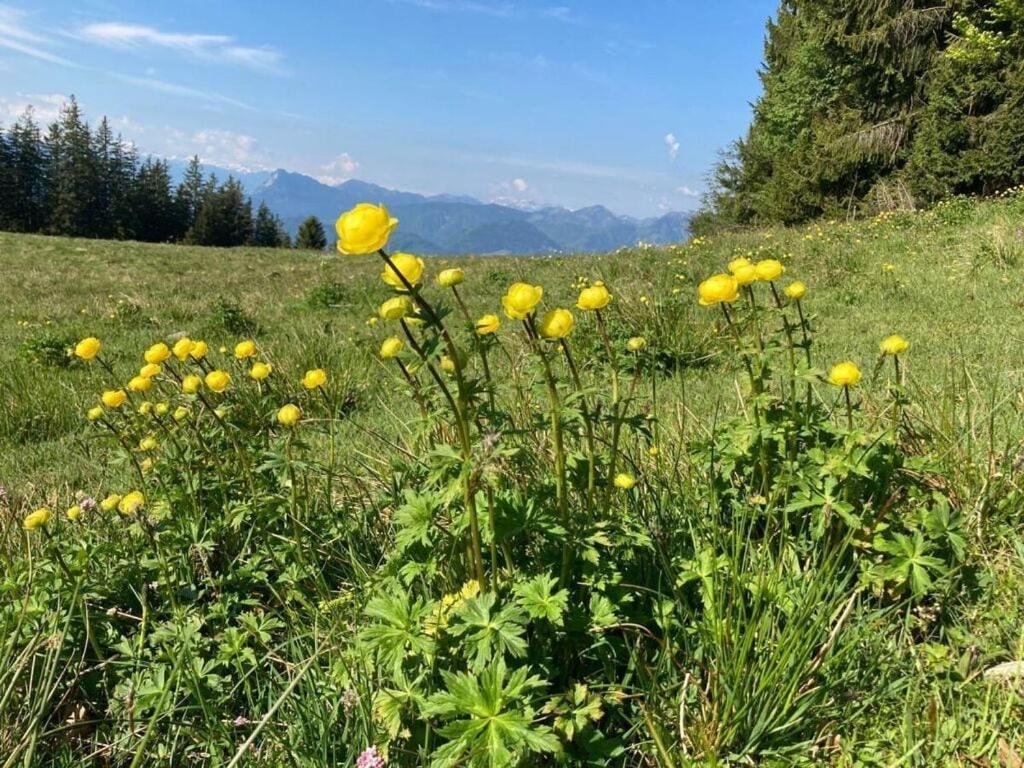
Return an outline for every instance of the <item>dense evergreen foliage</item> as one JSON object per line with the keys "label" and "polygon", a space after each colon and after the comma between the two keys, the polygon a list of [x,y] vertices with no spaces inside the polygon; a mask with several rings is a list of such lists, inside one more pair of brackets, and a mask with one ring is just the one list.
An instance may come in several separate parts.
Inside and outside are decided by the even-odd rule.
{"label": "dense evergreen foliage", "polygon": [[300,249],[319,250],[324,250],[327,246],[327,239],[325,230],[321,221],[315,216],[309,216],[300,225],[297,231],[295,247]]}
{"label": "dense evergreen foliage", "polygon": [[774,222],[792,223],[819,216],[850,216],[859,212],[912,208],[955,194],[988,194],[1024,182],[1024,0],[783,0],[775,19],[768,22],[762,80],[764,88],[747,135],[735,143],[716,170],[706,209],[694,223],[695,229]]}
{"label": "dense evergreen foliage", "polygon": [[27,110],[8,130],[0,130],[0,230],[156,242],[185,242],[193,245],[288,247],[291,241],[280,219],[262,204],[253,217],[252,205],[238,181],[230,177],[222,184],[212,175],[204,179],[198,157],[193,158],[180,184],[174,185],[167,161],[151,158],[140,161],[133,146],[114,133],[106,117],[93,132],[73,97],[44,133]]}

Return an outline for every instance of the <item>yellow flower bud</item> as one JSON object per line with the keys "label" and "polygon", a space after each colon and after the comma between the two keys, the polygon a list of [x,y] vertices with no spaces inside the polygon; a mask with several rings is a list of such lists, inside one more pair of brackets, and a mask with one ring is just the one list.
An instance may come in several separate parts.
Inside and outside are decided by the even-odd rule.
{"label": "yellow flower bud", "polygon": [[103,408],[100,406],[94,406],[88,410],[87,417],[89,421],[96,421],[102,418],[103,414]]}
{"label": "yellow flower bud", "polygon": [[181,387],[184,394],[195,394],[200,388],[202,384],[202,379],[197,375],[187,375],[182,380]]}
{"label": "yellow flower bud", "polygon": [[249,376],[256,381],[261,381],[267,378],[270,374],[272,370],[272,366],[270,364],[261,362],[254,363],[249,372]]}
{"label": "yellow flower bud", "polygon": [[542,286],[536,286],[521,282],[517,282],[510,286],[506,294],[501,299],[506,315],[511,319],[522,320],[535,310],[543,295],[543,290]]}
{"label": "yellow flower bud", "polygon": [[69,520],[73,522],[77,521],[80,517],[82,513],[82,508],[78,505],[73,505],[67,510],[66,515]]}
{"label": "yellow flower bud", "polygon": [[24,518],[23,525],[24,529],[28,531],[33,531],[46,525],[52,517],[52,511],[48,508],[42,507],[29,514]]}
{"label": "yellow flower bud", "polygon": [[255,342],[251,340],[244,340],[236,345],[234,349],[234,356],[238,359],[243,359],[255,356],[257,349]]}
{"label": "yellow flower bud", "polygon": [[149,401],[143,401],[139,406],[138,413],[142,415],[149,415],[151,412],[153,407],[153,403]]}
{"label": "yellow flower bud", "polygon": [[616,475],[613,482],[616,488],[627,491],[633,488],[636,482],[632,475],[624,472]]}
{"label": "yellow flower bud", "polygon": [[880,343],[880,352],[885,355],[896,356],[907,350],[910,346],[908,341],[900,335],[895,334],[887,337]]}
{"label": "yellow flower bud", "polygon": [[541,336],[547,339],[563,339],[571,333],[574,325],[574,319],[572,314],[568,310],[559,308],[547,312],[541,321],[539,327],[539,332]]}
{"label": "yellow flower bud", "polygon": [[175,410],[173,414],[173,418],[176,422],[180,422],[184,420],[189,414],[189,409],[185,406],[178,406]]}
{"label": "yellow flower bud", "polygon": [[589,311],[596,311],[604,308],[610,303],[613,298],[603,283],[594,283],[596,284],[582,290],[579,295],[577,302],[577,306],[580,310]]}
{"label": "yellow flower bud", "polygon": [[109,408],[115,409],[121,407],[127,398],[127,396],[123,389],[119,389],[117,390],[108,390],[102,393],[101,398],[103,404]]}
{"label": "yellow flower bud", "polygon": [[413,286],[418,285],[421,280],[424,269],[424,263],[422,259],[411,254],[403,253],[397,253],[390,257],[394,268],[387,264],[381,274],[381,279],[388,285],[399,290],[407,290],[406,282]]}
{"label": "yellow flower bud", "polygon": [[437,275],[437,283],[443,287],[453,287],[461,284],[464,280],[464,273],[462,269],[458,268],[450,268],[442,271]]}
{"label": "yellow flower bud", "polygon": [[857,385],[861,379],[861,372],[855,363],[848,361],[844,361],[832,367],[828,378],[829,382],[835,386],[844,387],[851,387]]}
{"label": "yellow flower bud", "polygon": [[156,404],[154,409],[156,414],[159,416],[163,416],[167,414],[169,410],[169,405],[165,402],[161,402]]}
{"label": "yellow flower bud", "polygon": [[735,275],[740,268],[752,265],[749,259],[745,257],[739,257],[729,262],[728,267],[729,272]]}
{"label": "yellow flower bud", "polygon": [[97,356],[102,346],[100,340],[94,337],[88,337],[78,342],[74,349],[74,354],[78,357],[84,360],[92,360]]}
{"label": "yellow flower bud", "polygon": [[140,369],[139,376],[149,379],[159,375],[162,371],[162,367],[160,364],[152,363],[148,363]]}
{"label": "yellow flower bud", "polygon": [[204,341],[196,341],[193,345],[190,351],[190,357],[194,360],[202,360],[208,353],[208,344]]}
{"label": "yellow flower bud", "polygon": [[806,295],[807,287],[802,281],[795,281],[785,288],[785,295],[792,300],[798,301]]}
{"label": "yellow flower bud", "polygon": [[644,337],[635,336],[630,338],[627,342],[627,349],[633,352],[637,352],[642,350],[646,347],[647,343]]}
{"label": "yellow flower bud", "polygon": [[276,417],[278,422],[284,426],[288,427],[292,427],[297,424],[301,417],[301,411],[298,406],[289,403],[281,407],[278,411]]}
{"label": "yellow flower bud", "polygon": [[757,269],[753,264],[740,265],[733,273],[733,277],[739,286],[743,286],[748,285],[758,280]]}
{"label": "yellow flower bud", "polygon": [[152,386],[152,379],[141,376],[134,376],[128,383],[128,388],[130,391],[140,393],[148,391]]}
{"label": "yellow flower bud", "polygon": [[157,443],[156,439],[152,436],[147,436],[140,441],[139,446],[139,450],[144,451],[151,451],[157,449]]}
{"label": "yellow flower bud", "polygon": [[100,508],[104,511],[111,511],[117,507],[121,500],[121,496],[118,494],[110,494],[100,502]]}
{"label": "yellow flower bud", "polygon": [[170,357],[171,351],[165,343],[160,342],[153,345],[146,350],[144,354],[144,358],[147,363],[152,363],[159,364],[164,362]]}
{"label": "yellow flower bud", "polygon": [[205,383],[208,388],[214,392],[221,393],[226,390],[230,383],[231,379],[230,374],[222,370],[215,370],[208,373],[205,378]]}
{"label": "yellow flower bud", "polygon": [[698,288],[699,304],[703,306],[710,306],[720,303],[732,303],[738,298],[738,284],[734,277],[724,273],[711,276],[701,283]]}
{"label": "yellow flower bud", "polygon": [[380,357],[384,359],[391,359],[398,355],[404,346],[402,341],[396,337],[385,339],[380,348]]}
{"label": "yellow flower bud", "polygon": [[482,336],[495,333],[500,328],[500,318],[494,314],[486,314],[479,318],[475,324],[475,330],[477,334]]}
{"label": "yellow flower bud", "polygon": [[379,309],[379,314],[382,319],[387,320],[398,320],[412,314],[414,310],[413,304],[410,298],[406,295],[400,295],[392,298],[382,303]]}
{"label": "yellow flower bud", "polygon": [[195,344],[189,337],[184,337],[175,342],[172,349],[174,356],[180,361],[185,361],[191,354]]}
{"label": "yellow flower bud", "polygon": [[398,224],[398,220],[391,217],[385,206],[361,203],[339,217],[335,226],[338,239],[337,248],[343,254],[359,255],[373,253],[385,247],[392,231]]}
{"label": "yellow flower bud", "polygon": [[138,490],[127,493],[122,497],[117,505],[118,511],[123,515],[128,516],[136,513],[145,506],[145,496]]}
{"label": "yellow flower bud", "polygon": [[440,367],[443,372],[449,375],[454,375],[456,372],[456,364],[453,358],[446,355],[441,357]]}
{"label": "yellow flower bud", "polygon": [[758,280],[771,282],[779,278],[785,272],[785,268],[778,260],[772,259],[767,259],[757,262],[755,267]]}
{"label": "yellow flower bud", "polygon": [[327,375],[324,369],[319,368],[306,371],[301,382],[305,388],[312,390],[323,386],[327,379]]}

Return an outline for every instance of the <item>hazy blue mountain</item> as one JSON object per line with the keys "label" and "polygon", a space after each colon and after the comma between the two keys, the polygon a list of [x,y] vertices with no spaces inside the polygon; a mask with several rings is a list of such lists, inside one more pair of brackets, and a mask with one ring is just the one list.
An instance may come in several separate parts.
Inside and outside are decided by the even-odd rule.
{"label": "hazy blue mountain", "polygon": [[[232,174],[243,183],[255,206],[264,201],[293,234],[302,220],[311,214],[320,218],[330,234],[338,214],[360,202],[383,203],[402,222],[391,242],[394,248],[423,254],[507,253],[518,254],[552,252],[605,251],[642,242],[664,244],[685,239],[689,215],[675,212],[646,220],[617,215],[600,205],[574,211],[559,207],[528,209],[483,202],[464,195],[424,195],[392,189],[354,179],[330,186],[306,175],[285,170],[241,172],[211,166],[204,169],[223,179]],[[172,160],[172,173],[180,177],[186,164]]]}

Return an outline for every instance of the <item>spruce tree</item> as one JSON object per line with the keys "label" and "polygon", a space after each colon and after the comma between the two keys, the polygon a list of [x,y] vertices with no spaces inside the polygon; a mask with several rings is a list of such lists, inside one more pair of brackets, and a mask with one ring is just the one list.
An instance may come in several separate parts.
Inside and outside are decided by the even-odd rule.
{"label": "spruce tree", "polygon": [[310,216],[302,221],[297,231],[295,245],[298,249],[323,251],[327,246],[327,240],[325,231],[322,222],[315,216]]}
{"label": "spruce tree", "polygon": [[51,127],[47,139],[49,158],[50,190],[49,231],[54,234],[77,236],[89,236],[92,232],[92,216],[97,188],[96,160],[94,155],[88,126],[84,121],[76,100],[72,97],[69,103],[63,106],[57,120]]}
{"label": "spruce tree", "polygon": [[9,135],[9,147],[11,155],[11,205],[8,225],[13,231],[38,232],[43,229],[48,219],[49,194],[47,149],[42,140],[40,129],[33,119],[31,106],[14,124]]}

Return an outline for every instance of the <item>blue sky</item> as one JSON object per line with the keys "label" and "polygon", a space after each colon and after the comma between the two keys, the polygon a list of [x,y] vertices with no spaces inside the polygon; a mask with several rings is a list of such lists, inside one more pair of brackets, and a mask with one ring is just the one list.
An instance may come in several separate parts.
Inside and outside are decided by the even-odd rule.
{"label": "blue sky", "polygon": [[289,168],[332,182],[352,177],[416,192],[470,194],[481,199],[579,207],[600,203],[618,212],[639,215],[695,208],[718,151],[744,132],[756,96],[765,20],[775,11],[777,0],[608,0],[527,2],[510,0],[211,1],[15,0],[0,5],[0,122],[9,123],[31,102],[42,120],[51,118],[62,99],[74,93],[92,120],[105,113],[143,151],[180,159],[197,152],[208,163],[246,169]]}

